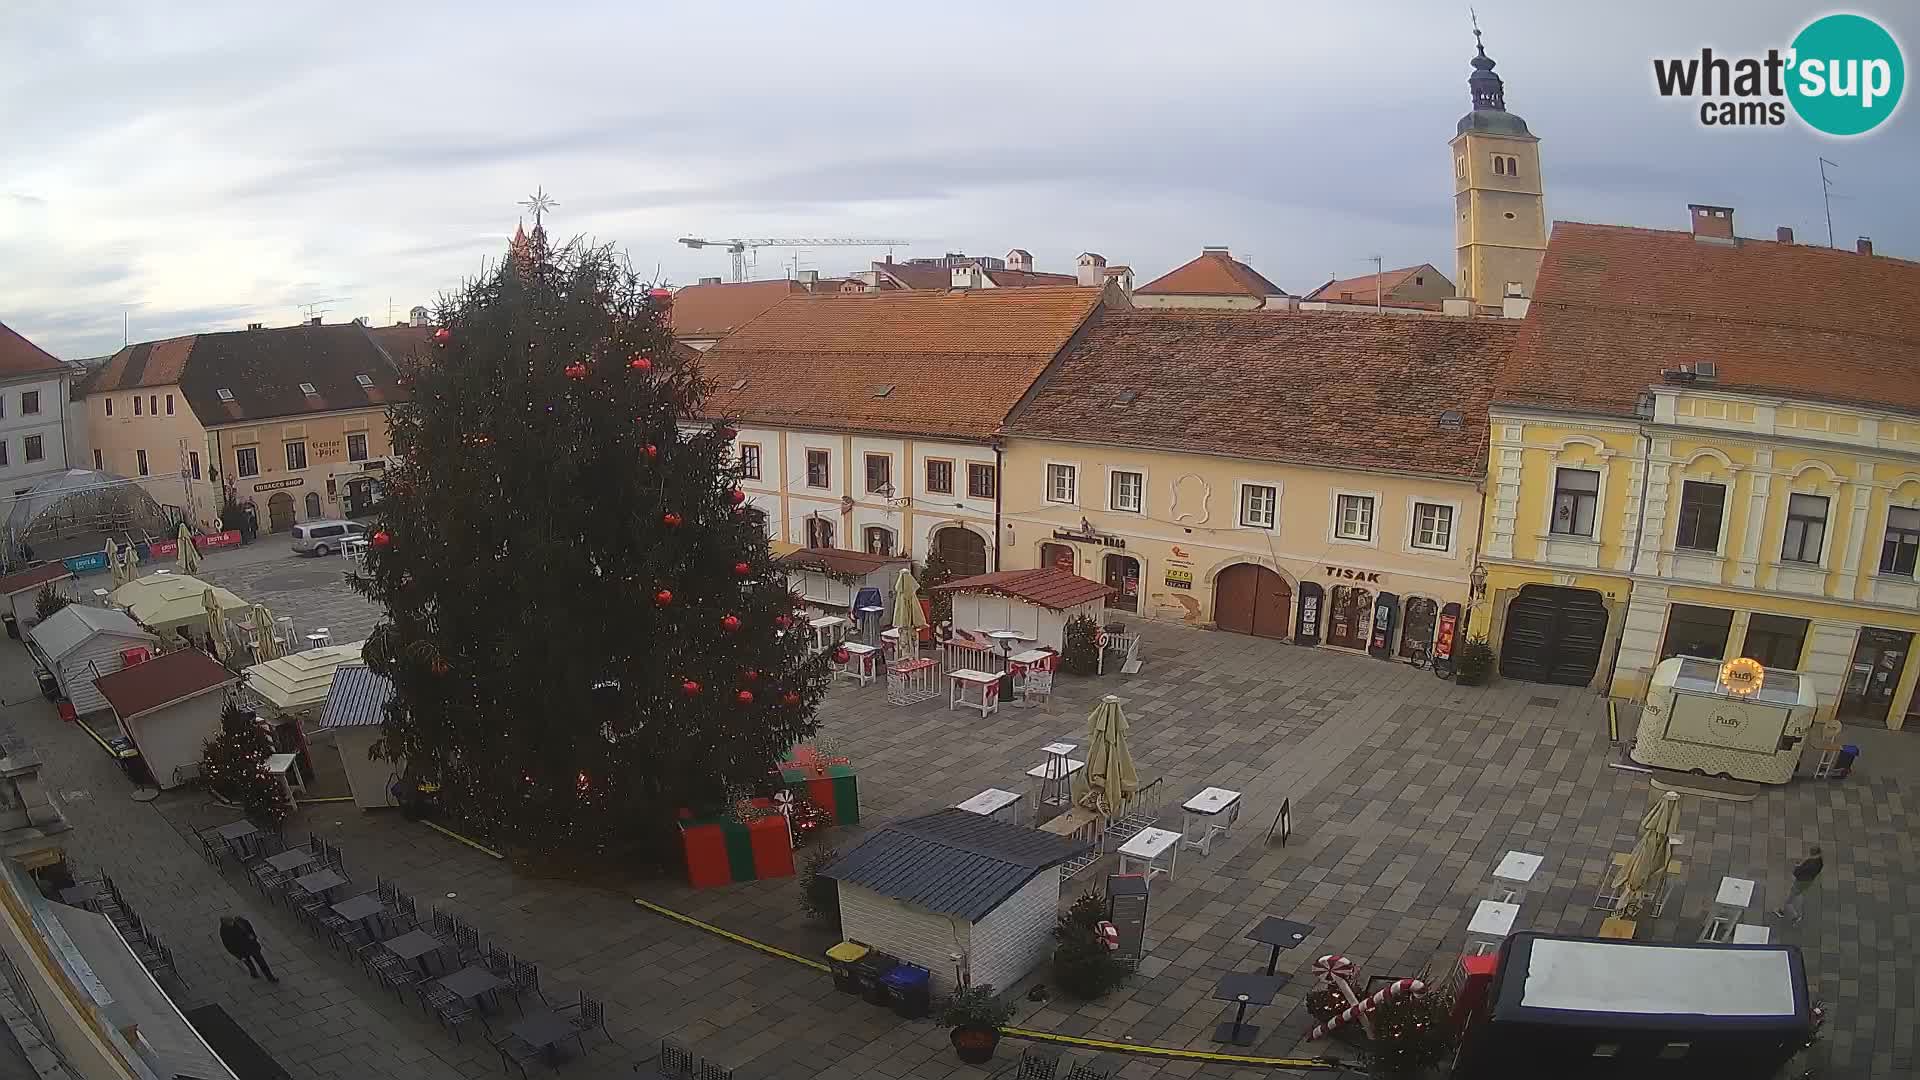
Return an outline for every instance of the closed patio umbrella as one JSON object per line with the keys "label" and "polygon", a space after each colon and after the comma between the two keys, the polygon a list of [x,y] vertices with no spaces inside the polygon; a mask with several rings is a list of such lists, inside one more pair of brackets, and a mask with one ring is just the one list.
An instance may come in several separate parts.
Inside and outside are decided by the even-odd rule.
{"label": "closed patio umbrella", "polygon": [[1649,808],[1642,820],[1639,838],[1626,864],[1615,873],[1614,883],[1619,896],[1614,907],[1616,915],[1636,916],[1658,896],[1664,882],[1671,856],[1669,840],[1678,825],[1680,798],[1678,792],[1668,791]]}
{"label": "closed patio umbrella", "polygon": [[126,583],[122,577],[123,570],[119,560],[119,550],[113,538],[108,536],[105,543],[104,553],[111,580],[115,589]]}
{"label": "closed patio umbrella", "polygon": [[203,601],[208,615],[208,631],[213,643],[212,647],[216,658],[224,658],[228,650],[228,644],[226,640],[226,628],[224,614],[214,591],[210,588],[203,592]]}
{"label": "closed patio umbrella", "polygon": [[1086,766],[1075,781],[1075,798],[1078,805],[1106,816],[1119,814],[1136,795],[1138,779],[1127,738],[1129,727],[1119,696],[1106,695],[1090,714]]}
{"label": "closed patio umbrella", "polygon": [[918,584],[908,569],[902,568],[897,574],[894,588],[892,620],[892,626],[900,631],[900,644],[902,651],[917,659],[917,653],[920,629],[929,625],[920,604]]}
{"label": "closed patio umbrella", "polygon": [[177,564],[180,572],[191,575],[197,573],[200,567],[201,559],[193,542],[190,529],[183,521],[179,526],[177,536]]}
{"label": "closed patio umbrella", "polygon": [[128,543],[122,550],[123,584],[132,582],[138,579],[139,575],[137,569],[138,553],[134,545]]}
{"label": "closed patio umbrella", "polygon": [[264,605],[254,604],[251,608],[251,621],[256,644],[255,648],[257,661],[262,662],[279,658],[281,653],[273,634],[273,623],[271,614]]}

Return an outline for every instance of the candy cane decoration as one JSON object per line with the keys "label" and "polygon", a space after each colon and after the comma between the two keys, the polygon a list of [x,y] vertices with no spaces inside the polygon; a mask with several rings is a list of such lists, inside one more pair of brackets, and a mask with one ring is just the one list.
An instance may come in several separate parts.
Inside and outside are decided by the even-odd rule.
{"label": "candy cane decoration", "polygon": [[1307,1036],[1310,1042],[1324,1037],[1348,1022],[1357,1018],[1365,1025],[1368,1021],[1368,1017],[1383,1003],[1413,994],[1425,993],[1426,985],[1422,980],[1409,978],[1394,981],[1362,1002],[1356,1003],[1329,1020],[1314,1027]]}
{"label": "candy cane decoration", "polygon": [[[1320,957],[1314,962],[1313,969],[1315,973],[1326,979],[1330,987],[1338,991],[1346,1000],[1349,1006],[1357,1006],[1361,1003],[1351,986],[1351,981],[1357,977],[1358,972],[1357,965],[1349,958],[1340,954],[1328,954]],[[1361,1018],[1362,1026],[1370,1039],[1374,1033],[1371,1020],[1363,1014]]]}

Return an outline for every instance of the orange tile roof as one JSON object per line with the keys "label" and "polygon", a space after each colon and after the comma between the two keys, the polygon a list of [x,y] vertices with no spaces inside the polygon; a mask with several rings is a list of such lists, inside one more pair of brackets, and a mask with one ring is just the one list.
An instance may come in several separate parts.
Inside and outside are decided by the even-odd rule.
{"label": "orange tile roof", "polygon": [[1273,295],[1286,295],[1286,291],[1244,263],[1233,259],[1226,249],[1206,249],[1200,256],[1135,290],[1138,294],[1189,295],[1223,295],[1263,297]]}
{"label": "orange tile roof", "polygon": [[88,377],[88,394],[179,384],[184,371],[195,341],[194,334],[181,337],[126,345]]}
{"label": "orange tile roof", "polygon": [[[1141,311],[1105,315],[1065,354],[1003,428],[1010,435],[1344,467],[1389,470],[1464,479],[1483,476],[1488,404],[1496,371],[1520,332],[1518,322],[1416,315]],[[1442,421],[1449,411],[1460,413],[1458,428]]]}
{"label": "orange tile roof", "polygon": [[675,292],[670,319],[675,336],[686,338],[719,337],[736,330],[790,295],[803,291],[796,282],[781,280],[690,285]]}
{"label": "orange tile roof", "polygon": [[0,376],[10,376],[43,373],[53,373],[66,369],[62,362],[4,324],[0,322]]}
{"label": "orange tile roof", "polygon": [[1096,600],[1103,600],[1117,591],[1111,587],[1079,576],[1069,571],[1053,566],[1034,569],[1004,571],[968,577],[933,586],[932,591],[981,592],[1007,596],[1057,611],[1062,611]]}
{"label": "orange tile roof", "polygon": [[1846,403],[1920,413],[1920,263],[1847,251],[1742,238],[1734,245],[1697,241],[1691,233],[1556,222],[1523,331],[1496,391],[1495,401],[1631,416],[1640,393],[1662,381],[1661,370],[1706,360],[1717,365],[1715,388]]}
{"label": "orange tile roof", "polygon": [[1331,280],[1301,298],[1308,301],[1324,300],[1331,302],[1342,301],[1372,303],[1377,286],[1384,297],[1391,298],[1392,293],[1418,272],[1428,268],[1426,264],[1384,271],[1383,274]]}
{"label": "orange tile roof", "polygon": [[700,362],[710,388],[704,411],[757,424],[986,440],[1033,381],[1099,307],[1103,289],[1043,286],[1018,289],[907,291],[790,297],[702,354]]}
{"label": "orange tile roof", "polygon": [[1078,281],[1077,275],[1042,272],[1007,270],[986,270],[985,275],[996,287],[1030,287],[1038,285],[1076,285]]}

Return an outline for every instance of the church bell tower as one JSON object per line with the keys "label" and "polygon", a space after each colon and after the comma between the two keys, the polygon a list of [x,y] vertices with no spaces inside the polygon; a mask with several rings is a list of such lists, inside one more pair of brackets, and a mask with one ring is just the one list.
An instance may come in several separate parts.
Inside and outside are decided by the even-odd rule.
{"label": "church bell tower", "polygon": [[1457,295],[1472,299],[1476,308],[1499,308],[1509,294],[1531,298],[1548,239],[1537,141],[1522,118],[1506,110],[1503,84],[1474,27],[1477,52],[1469,82],[1473,109],[1461,118],[1451,144],[1455,179],[1456,247],[1455,280]]}

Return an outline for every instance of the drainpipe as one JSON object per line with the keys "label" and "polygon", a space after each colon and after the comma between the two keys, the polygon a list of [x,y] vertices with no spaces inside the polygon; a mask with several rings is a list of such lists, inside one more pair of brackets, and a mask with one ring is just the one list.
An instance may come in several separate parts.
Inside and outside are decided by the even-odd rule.
{"label": "drainpipe", "polygon": [[1605,689],[1611,697],[1610,688],[1617,674],[1617,668],[1624,632],[1624,623],[1630,603],[1644,532],[1648,490],[1651,480],[1651,433],[1644,424],[1638,428],[1643,447],[1641,460],[1642,468],[1642,487],[1639,496],[1637,522],[1630,558],[1626,596],[1622,598],[1621,616],[1622,622],[1620,635],[1616,636],[1608,666]]}
{"label": "drainpipe", "polygon": [[993,571],[998,572],[1001,568],[1003,491],[1005,482],[1004,471],[1004,441],[996,436],[993,441],[993,446],[996,456],[993,561]]}

